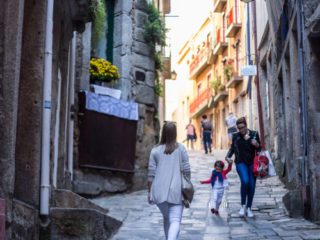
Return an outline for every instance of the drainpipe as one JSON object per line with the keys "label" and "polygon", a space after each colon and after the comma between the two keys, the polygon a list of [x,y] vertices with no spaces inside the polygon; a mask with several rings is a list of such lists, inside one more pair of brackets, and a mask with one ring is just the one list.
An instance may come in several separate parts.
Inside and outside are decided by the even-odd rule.
{"label": "drainpipe", "polygon": [[[248,64],[251,65],[252,65],[251,55],[251,51],[250,34],[250,14],[249,5],[250,3],[248,2],[246,6],[247,8],[247,36],[248,60]],[[252,93],[252,76],[249,76],[248,89],[249,87],[249,127],[252,129]]]}
{"label": "drainpipe", "polygon": [[260,138],[262,149],[263,149],[265,145],[264,142],[264,125],[262,113],[262,109],[261,98],[260,89],[259,70],[259,53],[257,49],[257,32],[256,13],[256,1],[253,1],[252,5],[253,17],[253,24],[255,51],[255,56],[257,72],[256,80],[257,94],[258,110],[259,126],[260,134]]}
{"label": "drainpipe", "polygon": [[59,155],[58,157],[59,151],[59,138],[60,120],[61,100],[61,80],[62,82],[61,76],[61,72],[59,68],[58,73],[58,78],[57,97],[56,115],[55,128],[54,142],[53,159],[53,171],[52,184],[56,189],[57,187],[57,177],[58,165],[58,161]]}
{"label": "drainpipe", "polygon": [[308,154],[308,146],[307,131],[308,127],[307,120],[307,89],[305,75],[305,69],[304,42],[304,33],[303,29],[304,25],[304,11],[303,6],[301,2],[301,0],[297,0],[298,31],[298,37],[299,59],[299,66],[301,82],[301,89],[302,111],[302,121],[303,149],[302,172],[302,184],[307,184],[308,181],[306,177],[305,167]]}
{"label": "drainpipe", "polygon": [[42,125],[42,135],[41,158],[41,170],[40,203],[40,215],[49,215],[49,209],[50,187],[50,133],[51,111],[51,98],[52,76],[52,53],[53,31],[53,16],[54,0],[47,0],[46,30],[45,43],[44,66],[44,75],[43,98]]}
{"label": "drainpipe", "polygon": [[0,240],[4,240],[5,238],[5,228],[6,216],[5,214],[6,210],[5,203],[5,199],[0,198]]}
{"label": "drainpipe", "polygon": [[76,40],[76,33],[74,30],[71,46],[71,57],[70,61],[71,61],[70,69],[70,73],[69,80],[70,78],[69,89],[69,116],[68,137],[68,170],[70,174],[71,182],[73,179],[73,148],[74,140],[73,142],[74,132],[74,90],[75,72],[75,68]]}
{"label": "drainpipe", "polygon": [[297,17],[298,39],[299,63],[299,68],[301,83],[301,91],[302,113],[302,126],[303,146],[303,150],[301,162],[302,182],[302,198],[304,211],[304,215],[306,218],[310,218],[310,210],[311,206],[310,199],[310,186],[307,169],[308,157],[308,142],[307,133],[308,125],[307,118],[308,120],[307,103],[307,85],[305,73],[305,63],[304,48],[305,50],[304,42],[305,38],[304,33],[304,9],[301,0],[297,0]]}

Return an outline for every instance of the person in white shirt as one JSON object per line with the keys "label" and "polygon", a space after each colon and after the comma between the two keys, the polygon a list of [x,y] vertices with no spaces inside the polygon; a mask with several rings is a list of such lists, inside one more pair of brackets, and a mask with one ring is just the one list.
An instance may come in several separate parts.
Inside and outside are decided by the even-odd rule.
{"label": "person in white shirt", "polygon": [[226,119],[226,123],[228,136],[228,144],[229,148],[231,146],[232,138],[233,133],[237,132],[236,123],[237,119],[233,114],[231,111]]}

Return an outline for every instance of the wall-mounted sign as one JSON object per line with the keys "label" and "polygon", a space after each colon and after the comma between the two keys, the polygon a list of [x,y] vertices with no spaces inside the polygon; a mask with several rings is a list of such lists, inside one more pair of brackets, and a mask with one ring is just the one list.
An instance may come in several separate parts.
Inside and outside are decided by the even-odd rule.
{"label": "wall-mounted sign", "polygon": [[242,66],[241,69],[241,75],[244,76],[256,76],[257,74],[257,70],[256,65],[245,65],[247,66]]}

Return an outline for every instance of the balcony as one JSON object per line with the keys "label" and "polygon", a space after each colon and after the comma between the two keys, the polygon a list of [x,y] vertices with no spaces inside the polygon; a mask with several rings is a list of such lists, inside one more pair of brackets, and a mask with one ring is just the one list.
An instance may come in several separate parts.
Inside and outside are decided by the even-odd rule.
{"label": "balcony", "polygon": [[216,59],[217,61],[218,55],[219,54],[214,54],[214,52],[215,51],[211,50],[208,58],[208,63],[211,64],[215,63]]}
{"label": "balcony", "polygon": [[240,17],[239,6],[235,5],[236,6],[232,7],[226,17],[227,22],[227,26],[226,37],[231,38],[236,36],[237,32],[241,29],[242,25],[240,19]]}
{"label": "balcony", "polygon": [[221,13],[223,11],[225,4],[226,6],[227,0],[214,0],[214,8],[213,12],[217,13]]}
{"label": "balcony", "polygon": [[225,29],[221,28],[217,30],[216,37],[216,42],[214,46],[214,49],[213,53],[214,55],[218,55],[222,53],[228,46],[228,43],[226,42],[224,30]]}
{"label": "balcony", "polygon": [[238,75],[239,74],[234,74],[228,82],[227,81],[226,88],[234,88],[238,86],[243,80],[243,77]]}
{"label": "balcony", "polygon": [[215,96],[213,100],[213,104],[214,106],[218,105],[219,102],[224,100],[228,95],[228,91],[222,91],[220,92]]}
{"label": "balcony", "polygon": [[209,100],[211,99],[211,89],[209,88],[204,91],[192,102],[191,101],[190,108],[190,114],[194,116],[194,115],[198,114],[207,108]]}
{"label": "balcony", "polygon": [[243,78],[240,74],[240,65],[245,59],[239,59],[227,65],[224,67],[229,67],[230,71],[229,79],[227,79],[226,88],[234,88],[238,86],[243,80]]}
{"label": "balcony", "polygon": [[195,79],[197,75],[203,71],[204,68],[208,66],[208,60],[210,52],[210,48],[209,46],[205,46],[200,49],[199,53],[198,53],[190,64],[189,71],[189,78],[191,79]]}

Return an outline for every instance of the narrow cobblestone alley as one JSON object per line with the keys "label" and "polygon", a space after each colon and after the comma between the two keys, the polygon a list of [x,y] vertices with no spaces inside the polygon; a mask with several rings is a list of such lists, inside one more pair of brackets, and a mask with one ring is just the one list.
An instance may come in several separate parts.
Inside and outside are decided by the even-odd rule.
{"label": "narrow cobblestone alley", "polygon": [[[226,189],[223,202],[220,208],[220,216],[212,215],[210,211],[210,200],[211,186],[208,184],[200,185],[200,180],[209,179],[213,163],[217,159],[223,159],[225,155],[226,151],[214,151],[214,155],[205,155],[199,151],[191,151],[189,154],[192,172],[192,180],[196,189],[195,197],[190,209],[185,209],[183,215],[180,236],[180,240],[201,240],[248,239],[288,239],[292,240],[307,239],[320,239],[320,226],[310,222],[302,218],[298,219],[289,218],[282,202],[282,196],[287,192],[277,177],[272,178],[262,181],[258,180],[256,190],[253,206],[253,211],[256,216],[252,219],[242,218],[238,217],[238,211],[240,207],[239,180],[234,165],[232,171],[228,175],[229,187]],[[124,194],[120,194],[110,197],[106,197],[92,200],[97,204],[105,208],[109,209],[109,215],[123,221],[123,225],[112,239],[115,240],[125,240],[130,239],[134,240],[159,239],[164,239],[164,234],[162,228],[162,218],[160,213],[156,206],[147,204],[147,190]]]}

